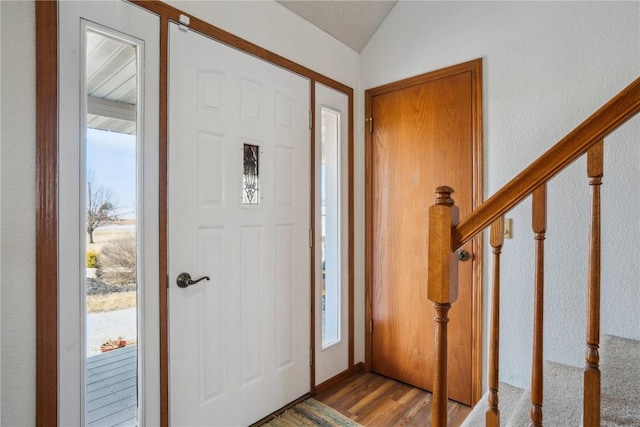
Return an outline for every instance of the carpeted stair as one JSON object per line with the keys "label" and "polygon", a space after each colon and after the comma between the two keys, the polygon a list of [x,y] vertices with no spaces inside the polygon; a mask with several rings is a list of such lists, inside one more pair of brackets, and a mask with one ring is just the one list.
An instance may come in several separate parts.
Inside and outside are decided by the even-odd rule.
{"label": "carpeted stair", "polygon": [[601,426],[640,426],[640,341],[633,340],[610,336],[603,336],[600,355],[601,379]]}
{"label": "carpeted stair", "polygon": [[[602,426],[614,427],[633,426],[640,426],[640,341],[631,340],[612,336],[603,336],[600,349],[600,364],[602,379],[601,399],[602,403]],[[544,367],[543,425],[548,426],[582,426],[583,369],[546,361]],[[501,382],[499,389],[499,404],[502,426],[515,427],[528,426],[531,406],[530,392]],[[486,393],[461,426],[465,427],[484,426],[488,395]]]}

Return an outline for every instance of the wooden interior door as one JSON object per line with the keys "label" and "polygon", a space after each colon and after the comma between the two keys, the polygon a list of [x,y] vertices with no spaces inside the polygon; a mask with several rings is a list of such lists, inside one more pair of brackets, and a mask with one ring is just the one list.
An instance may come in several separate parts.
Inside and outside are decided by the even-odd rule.
{"label": "wooden interior door", "polygon": [[[367,91],[368,108],[372,122],[367,161],[368,203],[368,284],[370,292],[370,366],[373,371],[431,391],[434,375],[434,309],[427,297],[427,276],[428,208],[434,203],[436,186],[447,185],[455,189],[453,196],[462,218],[469,214],[480,199],[479,151],[479,116],[478,87],[481,64],[480,60],[465,64]],[[449,336],[449,398],[471,405],[476,400],[474,378],[479,377],[479,353],[480,316],[475,316],[481,309],[478,288],[481,244],[470,242],[463,248],[471,254],[470,260],[459,264],[459,297],[450,311]]]}

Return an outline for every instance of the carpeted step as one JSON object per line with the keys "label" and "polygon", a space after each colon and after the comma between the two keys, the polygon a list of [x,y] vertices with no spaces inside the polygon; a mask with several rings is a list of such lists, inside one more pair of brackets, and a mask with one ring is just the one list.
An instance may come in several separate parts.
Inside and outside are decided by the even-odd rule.
{"label": "carpeted step", "polygon": [[[543,409],[543,424],[547,426],[580,426],[582,413],[582,369],[553,362],[544,361]],[[527,391],[518,403],[513,415],[509,419],[506,425],[516,427],[527,426],[530,420],[530,412],[531,408],[530,391]]]}
{"label": "carpeted step", "polygon": [[640,426],[640,341],[605,335],[601,339],[600,359],[601,379],[601,426]]}
{"label": "carpeted step", "polygon": [[522,394],[520,398],[516,403],[513,412],[509,416],[506,423],[506,427],[521,426],[528,426],[530,418],[531,399],[530,390],[525,390]]}
{"label": "carpeted step", "polygon": [[[505,422],[512,413],[518,401],[524,392],[523,389],[504,383],[500,383],[498,394],[501,425],[505,425]],[[483,426],[485,425],[486,413],[488,406],[488,391],[476,405],[462,424],[461,427],[470,427]]]}

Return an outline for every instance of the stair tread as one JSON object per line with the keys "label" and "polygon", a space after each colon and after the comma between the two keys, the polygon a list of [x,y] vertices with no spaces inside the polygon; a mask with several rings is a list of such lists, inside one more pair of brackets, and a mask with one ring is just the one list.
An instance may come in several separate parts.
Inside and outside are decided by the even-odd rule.
{"label": "stair tread", "polygon": [[[582,369],[545,360],[544,369],[543,402],[543,424],[550,426],[580,426],[582,411]],[[507,422],[507,426],[525,426],[529,424],[531,404],[530,391],[527,391],[519,402],[513,414]]]}
{"label": "stair tread", "polygon": [[640,341],[633,340],[604,334],[601,341],[600,361],[601,377],[601,399],[602,405],[601,416],[602,426],[636,426],[640,424]]}
{"label": "stair tread", "polygon": [[[518,387],[505,383],[500,383],[498,392],[500,416],[501,425],[503,425],[513,411],[518,401],[524,392],[524,390]],[[484,426],[485,422],[486,412],[488,408],[488,391],[473,409],[469,415],[461,425],[460,427],[465,427]]]}
{"label": "stair tread", "polygon": [[[640,426],[640,341],[603,334],[600,347],[601,391],[602,411],[600,424],[604,427],[613,427]],[[545,360],[544,373],[543,422],[544,426],[581,426],[582,420],[583,369]],[[500,397],[501,425],[517,427],[527,426],[530,420],[530,411],[531,407],[530,392],[505,383],[500,383],[499,399]],[[484,426],[488,395],[486,393],[461,426],[466,427]]]}

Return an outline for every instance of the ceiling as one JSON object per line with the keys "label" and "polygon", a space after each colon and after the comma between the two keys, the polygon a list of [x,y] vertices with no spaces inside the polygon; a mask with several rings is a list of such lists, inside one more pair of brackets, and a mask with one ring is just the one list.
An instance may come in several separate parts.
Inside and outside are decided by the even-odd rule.
{"label": "ceiling", "polygon": [[87,127],[91,129],[98,129],[127,134],[135,134],[136,128],[137,78],[137,54],[136,49],[133,45],[122,40],[107,36],[97,31],[87,30],[87,54],[86,65],[87,87]]}
{"label": "ceiling", "polygon": [[280,4],[291,11],[345,44],[360,53],[379,26],[399,0],[275,0]]}

